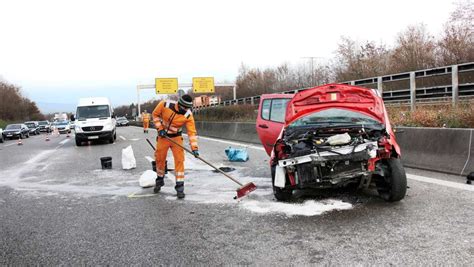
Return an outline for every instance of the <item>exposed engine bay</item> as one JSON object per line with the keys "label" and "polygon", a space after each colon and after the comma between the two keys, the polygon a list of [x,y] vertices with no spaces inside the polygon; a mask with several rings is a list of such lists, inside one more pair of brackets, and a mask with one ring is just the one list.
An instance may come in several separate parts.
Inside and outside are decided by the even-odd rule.
{"label": "exposed engine bay", "polygon": [[317,128],[313,127],[296,127],[292,129],[286,129],[281,139],[276,142],[275,149],[276,169],[275,186],[284,187],[287,177],[292,185],[299,188],[320,188],[341,187],[353,183],[359,183],[359,187],[368,187],[374,168],[374,163],[377,159],[380,139],[385,137],[386,133],[383,127],[373,127],[368,128],[361,125],[352,126],[326,127]]}

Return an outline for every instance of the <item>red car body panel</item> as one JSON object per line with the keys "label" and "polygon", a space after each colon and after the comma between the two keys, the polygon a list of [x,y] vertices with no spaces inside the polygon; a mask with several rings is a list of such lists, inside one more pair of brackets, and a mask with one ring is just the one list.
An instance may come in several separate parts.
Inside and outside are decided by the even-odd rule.
{"label": "red car body panel", "polygon": [[256,124],[257,131],[260,140],[266,151],[268,155],[270,155],[274,145],[281,131],[285,124],[283,121],[279,122],[273,121],[269,119],[263,119],[262,109],[264,101],[266,100],[285,99],[289,100],[293,98],[294,94],[263,94],[261,97],[258,113]]}

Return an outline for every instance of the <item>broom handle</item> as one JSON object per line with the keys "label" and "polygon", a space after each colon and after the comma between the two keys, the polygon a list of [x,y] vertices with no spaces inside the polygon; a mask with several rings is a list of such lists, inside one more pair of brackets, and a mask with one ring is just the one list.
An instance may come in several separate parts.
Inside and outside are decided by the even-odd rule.
{"label": "broom handle", "polygon": [[[234,178],[221,170],[215,166],[199,156],[194,156],[199,159],[216,170],[217,171],[224,175],[228,178],[230,179],[241,186],[243,186],[243,184],[238,181]],[[174,144],[182,148],[189,153],[193,155],[194,155],[192,151],[176,142],[167,136],[165,135],[164,137],[169,141]],[[152,144],[149,141],[150,145]]]}
{"label": "broom handle", "polygon": [[146,138],[146,140],[150,145],[153,149],[155,152],[156,149],[155,148],[148,138]]}

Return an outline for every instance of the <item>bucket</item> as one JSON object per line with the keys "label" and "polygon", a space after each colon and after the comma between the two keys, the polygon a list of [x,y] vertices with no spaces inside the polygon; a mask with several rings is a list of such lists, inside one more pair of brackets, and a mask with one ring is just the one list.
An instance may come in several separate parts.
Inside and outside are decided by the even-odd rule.
{"label": "bucket", "polygon": [[155,173],[156,171],[156,161],[151,161],[152,167],[152,169]]}
{"label": "bucket", "polygon": [[112,157],[102,157],[100,158],[101,162],[102,169],[112,169]]}

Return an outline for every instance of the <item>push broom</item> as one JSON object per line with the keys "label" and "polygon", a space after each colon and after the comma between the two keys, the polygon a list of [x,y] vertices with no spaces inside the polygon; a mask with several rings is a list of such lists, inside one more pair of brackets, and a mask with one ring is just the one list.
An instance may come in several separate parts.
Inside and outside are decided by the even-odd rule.
{"label": "push broom", "polygon": [[[244,185],[233,177],[229,175],[223,171],[199,156],[194,156],[197,158],[208,165],[213,168],[218,172],[222,174],[240,186],[236,191],[238,195],[233,199],[239,199],[249,194],[257,188],[255,184],[251,182]],[[193,155],[194,155],[192,151],[176,142],[167,136],[164,136],[167,140],[176,145],[182,148],[187,152]],[[147,139],[146,139],[149,144],[153,147],[152,143]]]}

